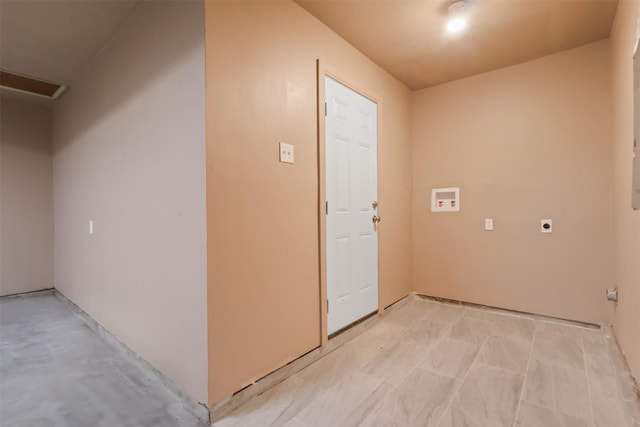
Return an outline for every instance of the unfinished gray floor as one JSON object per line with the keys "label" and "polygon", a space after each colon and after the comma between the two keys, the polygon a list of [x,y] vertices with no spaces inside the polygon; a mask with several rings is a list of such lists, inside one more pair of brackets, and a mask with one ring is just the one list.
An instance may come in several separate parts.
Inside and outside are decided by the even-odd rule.
{"label": "unfinished gray floor", "polygon": [[[415,296],[407,305],[388,315],[346,344],[215,422],[216,427],[286,426],[311,427],[381,426],[503,427],[631,427],[640,426],[640,404],[621,356],[608,330],[601,331],[538,317],[424,300]],[[159,381],[102,338],[53,294],[0,299],[0,427],[82,426],[173,426],[178,427],[207,426],[206,421],[199,419]]]}
{"label": "unfinished gray floor", "polygon": [[0,300],[0,425],[4,427],[97,426],[119,427],[162,426],[205,426],[209,424],[196,416],[183,401],[165,387],[161,381],[102,338],[53,294],[4,298]]}

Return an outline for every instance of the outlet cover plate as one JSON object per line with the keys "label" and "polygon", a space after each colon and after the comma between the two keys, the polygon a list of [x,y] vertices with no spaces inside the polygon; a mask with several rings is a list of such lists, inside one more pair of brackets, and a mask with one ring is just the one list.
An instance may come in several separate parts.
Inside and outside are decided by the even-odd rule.
{"label": "outlet cover plate", "polygon": [[288,144],[280,142],[279,145],[280,154],[279,158],[280,162],[285,163],[293,164],[294,162],[294,148],[292,144]]}
{"label": "outlet cover plate", "polygon": [[491,218],[486,218],[485,221],[485,225],[484,229],[487,231],[492,231],[494,228],[493,219]]}

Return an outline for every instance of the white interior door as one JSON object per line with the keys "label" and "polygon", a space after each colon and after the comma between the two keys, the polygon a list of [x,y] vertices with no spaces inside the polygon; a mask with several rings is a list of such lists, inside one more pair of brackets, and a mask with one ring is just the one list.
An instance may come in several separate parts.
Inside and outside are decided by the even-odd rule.
{"label": "white interior door", "polygon": [[377,213],[377,104],[329,77],[325,77],[326,127],[325,131],[326,167],[326,267],[328,310],[328,334],[333,333],[378,309],[378,240],[375,220]]}

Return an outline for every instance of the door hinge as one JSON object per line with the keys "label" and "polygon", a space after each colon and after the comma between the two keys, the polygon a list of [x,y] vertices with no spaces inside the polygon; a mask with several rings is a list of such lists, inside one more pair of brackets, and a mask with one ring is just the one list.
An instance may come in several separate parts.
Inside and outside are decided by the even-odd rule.
{"label": "door hinge", "polygon": [[328,201],[326,201],[325,204],[325,214],[328,215]]}
{"label": "door hinge", "polygon": [[327,313],[329,313],[329,301],[327,298]]}
{"label": "door hinge", "polygon": [[327,115],[327,104],[325,101],[324,105],[325,113],[325,118]]}

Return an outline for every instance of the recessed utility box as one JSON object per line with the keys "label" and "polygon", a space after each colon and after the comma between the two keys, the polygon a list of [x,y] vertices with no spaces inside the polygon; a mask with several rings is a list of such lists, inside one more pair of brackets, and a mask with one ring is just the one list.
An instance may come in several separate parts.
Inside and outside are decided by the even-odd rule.
{"label": "recessed utility box", "polygon": [[436,212],[451,212],[460,210],[460,188],[441,188],[432,190],[431,207],[431,211]]}

